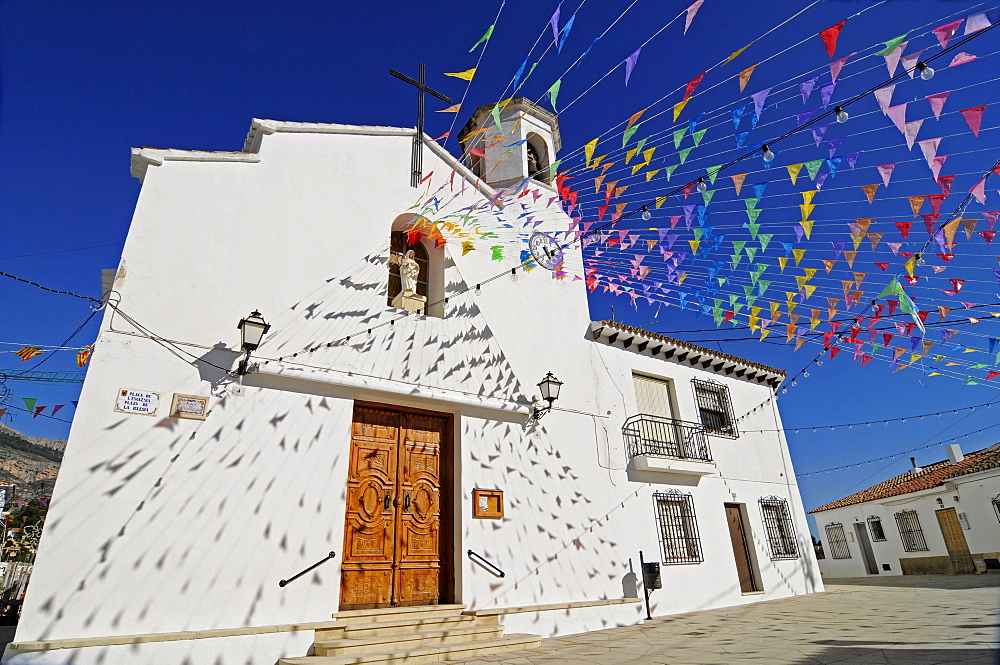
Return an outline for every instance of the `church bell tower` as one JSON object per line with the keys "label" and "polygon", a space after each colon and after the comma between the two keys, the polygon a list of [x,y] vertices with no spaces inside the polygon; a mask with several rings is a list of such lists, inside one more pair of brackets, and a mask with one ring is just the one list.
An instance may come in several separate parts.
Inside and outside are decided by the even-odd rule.
{"label": "church bell tower", "polygon": [[555,175],[549,171],[561,146],[557,116],[524,97],[511,98],[497,110],[501,125],[497,126],[495,104],[485,105],[477,109],[458,135],[459,141],[467,158],[466,163],[476,176],[492,187],[499,188],[515,185],[528,178],[549,186]]}

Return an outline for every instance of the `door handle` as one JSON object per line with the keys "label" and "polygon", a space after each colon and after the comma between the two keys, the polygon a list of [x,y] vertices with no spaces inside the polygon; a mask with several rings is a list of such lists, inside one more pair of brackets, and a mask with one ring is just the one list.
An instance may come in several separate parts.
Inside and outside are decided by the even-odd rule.
{"label": "door handle", "polygon": [[404,511],[409,511],[411,499],[411,496],[409,491],[407,491],[404,496]]}
{"label": "door handle", "polygon": [[387,490],[384,495],[383,506],[383,511],[388,511],[391,503],[391,493]]}

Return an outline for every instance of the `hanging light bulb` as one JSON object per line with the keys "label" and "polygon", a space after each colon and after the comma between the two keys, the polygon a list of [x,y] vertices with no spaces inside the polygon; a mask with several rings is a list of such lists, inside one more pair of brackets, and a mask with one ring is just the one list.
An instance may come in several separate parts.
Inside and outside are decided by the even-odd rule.
{"label": "hanging light bulb", "polygon": [[926,64],[922,62],[918,62],[917,67],[921,79],[926,80],[930,80],[934,76],[935,70]]}
{"label": "hanging light bulb", "polygon": [[517,269],[516,267],[511,269],[511,279],[516,282],[518,277],[517,273]]}
{"label": "hanging light bulb", "polygon": [[823,365],[823,361],[821,360],[816,360],[816,364],[819,366],[821,366]]}
{"label": "hanging light bulb", "polygon": [[806,369],[802,372],[802,376],[805,378],[809,378],[809,373]]}
{"label": "hanging light bulb", "polygon": [[782,394],[787,394],[788,390],[787,391],[787,386],[783,387],[782,388]]}
{"label": "hanging light bulb", "polygon": [[649,221],[651,218],[651,214],[649,211],[647,206],[643,206],[642,209],[642,219],[645,221]]}
{"label": "hanging light bulb", "polygon": [[794,377],[792,380],[792,387],[797,386],[797,381]]}
{"label": "hanging light bulb", "polygon": [[769,162],[775,158],[775,154],[772,152],[767,144],[762,145],[763,153],[763,157],[764,161]]}
{"label": "hanging light bulb", "polygon": [[849,118],[849,114],[840,106],[836,106],[834,110],[836,115],[836,121],[839,123],[843,123],[847,122]]}
{"label": "hanging light bulb", "polygon": [[927,264],[926,260],[921,256],[923,255],[918,253],[916,256],[916,265],[919,266],[926,266]]}
{"label": "hanging light bulb", "polygon": [[707,184],[702,176],[700,177],[697,182],[696,188],[699,193],[704,193],[707,189]]}
{"label": "hanging light bulb", "polygon": [[477,284],[475,288],[475,295],[477,296],[481,295],[481,285],[479,284]]}

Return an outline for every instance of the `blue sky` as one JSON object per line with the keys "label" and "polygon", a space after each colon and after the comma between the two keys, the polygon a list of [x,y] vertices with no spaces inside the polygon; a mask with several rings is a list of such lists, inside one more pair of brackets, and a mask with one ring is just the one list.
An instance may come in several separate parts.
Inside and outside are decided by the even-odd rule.
{"label": "blue sky", "polygon": [[[637,110],[664,111],[680,98],[685,84],[703,71],[709,72],[677,124],[668,116],[642,120],[664,168],[678,161],[670,133],[703,111],[707,138],[669,182],[661,176],[635,186],[625,200],[631,209],[737,155],[729,113],[763,88],[772,87],[770,106],[747,142],[760,142],[795,127],[794,115],[817,106],[796,100],[798,83],[816,75],[829,82],[829,58],[817,33],[861,11],[842,28],[835,59],[858,52],[845,66],[832,103],[851,97],[889,77],[873,46],[912,29],[910,53],[926,47],[928,56],[941,49],[926,30],[995,5],[970,2],[744,2],[705,0],[685,36],[682,12],[691,3],[641,0],[631,3],[564,2],[560,25],[577,15],[561,54],[553,47],[549,19],[558,3],[383,3],[162,2],[115,6],[73,2],[33,3],[4,0],[0,10],[0,270],[61,290],[99,297],[100,269],[116,267],[140,185],[129,174],[129,148],[141,146],[206,150],[239,150],[252,118],[402,126],[415,124],[414,92],[387,72],[390,67],[415,76],[417,61],[427,63],[429,84],[465,104],[459,115],[430,112],[426,130],[432,137],[461,126],[476,107],[504,98],[522,61],[540,63],[518,94],[542,101],[550,84],[562,77],[558,104],[565,157],[577,171],[584,220],[592,220],[602,200],[579,169],[581,146],[596,137],[619,154],[623,122]],[[791,375],[810,368],[779,401],[786,426],[802,428],[787,436],[797,471],[807,473],[899,453],[1000,423],[1000,410],[951,411],[996,399],[994,387],[910,368],[894,373],[882,359],[860,368],[850,348],[820,366],[811,362],[820,349],[814,342],[793,353],[781,326],[762,343],[745,327],[717,330],[711,317],[611,296],[599,291],[592,298],[593,317],[616,319],[788,370]],[[802,245],[818,256],[847,233],[843,219],[873,217],[887,224],[885,241],[892,241],[890,220],[915,221],[907,252],[927,239],[904,198],[938,191],[916,146],[910,152],[870,95],[850,108],[851,122],[829,128],[829,137],[845,135],[842,153],[864,150],[857,171],[839,173],[818,196],[817,236]],[[928,120],[918,139],[944,136],[941,152],[951,154],[944,172],[960,174],[941,212],[950,213],[975,179],[1000,157],[993,108],[987,107],[978,139],[955,110],[995,102],[1000,86],[993,77],[999,30],[968,44],[979,61],[949,69],[943,60],[933,81],[904,80],[892,102],[913,101],[913,117],[928,116],[925,95],[953,89],[941,120]],[[48,292],[0,278],[4,343],[59,345],[91,315],[89,302]],[[749,182],[772,182],[760,204],[776,242],[789,238],[797,200],[783,166],[818,157],[808,130],[784,141],[769,174],[759,158],[721,173],[713,206],[720,220],[742,206],[727,176],[750,171]],[[807,509],[908,469],[908,453],[897,459],[799,478]],[[966,246],[943,275],[969,279],[963,296],[980,305],[1000,302],[990,270],[998,265],[982,239],[965,241]],[[69,404],[79,391],[74,385],[10,382],[16,406],[22,397],[37,397],[40,404]],[[69,423],[15,412],[14,427],[36,436],[65,437]],[[858,185],[879,182],[874,165],[899,161],[889,188],[894,199],[868,204]],[[473,84],[442,75],[475,67],[482,50],[468,51],[500,12]],[[988,312],[972,333],[955,323],[965,344],[982,346],[998,326]],[[667,204],[647,224],[634,215],[621,228],[662,228],[683,202]],[[74,370],[73,353],[54,353],[39,370]],[[995,429],[959,440],[967,451],[998,441]],[[642,49],[627,88],[624,82],[624,59],[665,25]],[[40,359],[23,363],[7,352],[0,355],[0,369],[24,369]],[[69,344],[77,347],[94,340],[97,316]],[[939,445],[913,452],[923,464],[945,457]],[[740,92],[733,75],[759,61],[745,91]],[[945,415],[884,425],[881,420],[926,413]],[[872,426],[811,430],[819,425],[876,421]],[[997,186],[991,183],[986,204],[976,210],[999,208]],[[917,300],[934,306],[948,300],[936,290]],[[732,64],[714,68],[726,56],[754,41]],[[604,30],[609,29],[577,66],[569,67]],[[842,275],[820,273],[818,279],[837,286]],[[609,250],[605,258],[624,263],[631,256]],[[886,280],[865,256],[872,280]],[[430,99],[429,111],[445,107]],[[72,418],[70,405],[58,417]]]}

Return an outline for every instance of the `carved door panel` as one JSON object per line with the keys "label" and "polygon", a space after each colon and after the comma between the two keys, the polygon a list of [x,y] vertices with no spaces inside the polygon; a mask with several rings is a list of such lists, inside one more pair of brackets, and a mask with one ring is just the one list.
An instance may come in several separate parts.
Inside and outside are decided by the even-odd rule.
{"label": "carved door panel", "polygon": [[440,535],[441,502],[440,498],[442,437],[447,419],[415,414],[406,414],[400,434],[400,452],[398,493],[401,505],[396,526],[397,542],[394,605],[434,604],[440,601],[441,558]]}
{"label": "carved door panel", "polygon": [[358,406],[355,410],[351,444],[350,472],[347,488],[340,606],[341,610],[404,605],[435,604],[442,598],[441,525],[441,457],[443,441],[450,421],[444,417]]}
{"label": "carved door panel", "polygon": [[396,494],[400,413],[358,407],[355,411],[351,442],[350,467],[346,498],[345,530],[342,567],[340,609],[357,609],[388,605],[391,600],[396,528]]}

